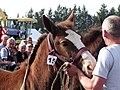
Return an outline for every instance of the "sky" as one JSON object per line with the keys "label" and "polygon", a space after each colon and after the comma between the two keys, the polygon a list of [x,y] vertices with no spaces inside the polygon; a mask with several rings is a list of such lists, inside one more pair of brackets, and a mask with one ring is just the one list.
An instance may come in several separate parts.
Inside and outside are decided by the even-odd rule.
{"label": "sky", "polygon": [[49,9],[52,8],[54,10],[56,10],[58,6],[59,5],[64,6],[68,8],[73,8],[75,4],[77,7],[80,6],[82,8],[84,4],[89,14],[93,15],[96,14],[97,10],[98,12],[100,8],[103,3],[105,3],[106,6],[107,4],[107,8],[108,10],[112,8],[113,7],[117,10],[119,4],[120,6],[120,0],[0,0],[0,7],[3,11],[5,10],[8,15],[8,17],[13,17],[13,18],[17,17],[18,12],[20,17],[25,16],[26,13],[32,8],[34,12],[37,12],[41,10],[41,9],[45,9],[45,10],[47,13]]}

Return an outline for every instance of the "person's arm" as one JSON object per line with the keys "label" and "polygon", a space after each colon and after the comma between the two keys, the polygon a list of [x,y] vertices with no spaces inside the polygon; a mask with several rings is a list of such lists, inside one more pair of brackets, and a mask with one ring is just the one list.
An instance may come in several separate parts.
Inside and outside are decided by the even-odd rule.
{"label": "person's arm", "polygon": [[103,78],[98,76],[93,75],[93,77],[91,79],[87,77],[78,69],[77,68],[77,73],[79,80],[83,86],[86,90],[102,90],[103,84],[105,83],[106,79]]}
{"label": "person's arm", "polygon": [[9,61],[2,61],[1,60],[0,65],[11,65],[11,62]]}
{"label": "person's arm", "polygon": [[71,65],[70,68],[67,69],[68,75],[73,76],[77,73],[79,80],[83,87],[87,90],[102,90],[103,84],[105,83],[106,79],[103,78],[98,76],[93,75],[91,79],[86,76],[82,73],[83,72],[79,70],[75,65]]}

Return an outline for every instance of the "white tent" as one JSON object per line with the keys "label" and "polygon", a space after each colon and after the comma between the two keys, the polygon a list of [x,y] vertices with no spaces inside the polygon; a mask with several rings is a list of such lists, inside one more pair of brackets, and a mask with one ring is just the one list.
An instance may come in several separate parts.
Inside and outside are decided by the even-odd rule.
{"label": "white tent", "polygon": [[35,29],[32,29],[30,30],[31,34],[30,32],[30,37],[32,37],[33,43],[34,44],[37,40],[37,39],[43,34],[39,33],[40,32]]}

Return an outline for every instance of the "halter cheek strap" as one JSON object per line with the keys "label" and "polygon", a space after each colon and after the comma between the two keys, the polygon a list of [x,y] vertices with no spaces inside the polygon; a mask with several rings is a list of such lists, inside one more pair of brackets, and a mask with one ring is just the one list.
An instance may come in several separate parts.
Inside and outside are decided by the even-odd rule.
{"label": "halter cheek strap", "polygon": [[54,55],[59,59],[64,62],[66,62],[66,59],[61,56],[57,53],[56,52],[54,45],[54,44],[51,37],[50,38],[50,34],[48,34],[47,38],[49,51],[50,56],[51,54]]}
{"label": "halter cheek strap", "polygon": [[82,53],[86,51],[87,51],[89,50],[85,47],[82,47],[79,51],[74,59],[73,64],[76,65],[78,65],[76,64],[80,61],[81,62],[80,60],[81,56]]}
{"label": "halter cheek strap", "polygon": [[47,39],[48,43],[48,47],[50,52],[54,50],[54,45],[51,39],[50,34],[48,34]]}

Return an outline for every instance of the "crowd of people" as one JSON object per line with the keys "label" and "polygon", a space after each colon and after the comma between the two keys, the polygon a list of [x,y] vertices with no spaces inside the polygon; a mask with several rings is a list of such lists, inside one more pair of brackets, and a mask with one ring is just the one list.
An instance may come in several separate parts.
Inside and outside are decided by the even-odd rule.
{"label": "crowd of people", "polygon": [[25,40],[23,40],[20,42],[21,43],[17,45],[14,38],[12,37],[7,36],[9,35],[2,35],[1,40],[2,40],[0,44],[0,68],[11,71],[14,71],[16,67],[17,66],[18,66],[26,59],[27,59],[31,52],[33,47],[32,39],[33,38],[29,37]]}

